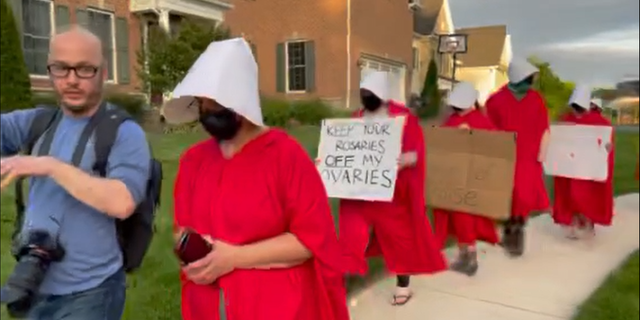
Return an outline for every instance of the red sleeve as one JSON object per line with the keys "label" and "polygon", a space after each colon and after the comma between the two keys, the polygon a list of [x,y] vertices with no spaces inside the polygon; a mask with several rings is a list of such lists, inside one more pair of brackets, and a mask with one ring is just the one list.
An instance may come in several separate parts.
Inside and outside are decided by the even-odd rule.
{"label": "red sleeve", "polygon": [[[190,202],[189,195],[190,193],[185,191],[189,190],[189,185],[192,178],[193,166],[189,164],[194,160],[194,153],[195,146],[190,148],[180,157],[177,175],[174,184],[174,190],[173,194],[174,202],[174,220],[173,231],[176,232],[181,228],[189,226],[189,206]],[[188,281],[182,271],[180,271],[180,278],[183,284]]]}
{"label": "red sleeve", "polygon": [[288,230],[298,238],[306,248],[312,252],[316,275],[316,297],[322,306],[320,310],[322,319],[333,320],[349,320],[349,313],[346,304],[347,298],[344,277],[346,267],[342,262],[342,257],[334,221],[329,203],[327,194],[319,173],[313,162],[301,146],[290,137],[289,146],[286,150],[281,165],[280,186],[284,211],[288,219]]}
{"label": "red sleeve", "polygon": [[479,120],[480,118],[482,128],[486,130],[497,130],[496,126],[493,123],[489,117],[483,114],[479,114]]}
{"label": "red sleeve", "polygon": [[185,227],[189,225],[190,200],[188,191],[192,182],[193,172],[199,167],[195,163],[199,161],[198,152],[201,143],[200,143],[191,147],[181,155],[179,162],[177,175],[174,184],[173,199],[174,197],[174,231],[177,231],[181,227]]}
{"label": "red sleeve", "polygon": [[499,112],[498,108],[499,108],[497,96],[502,91],[500,91],[495,94],[489,97],[485,104],[485,109],[487,117],[488,117],[495,127],[499,128],[503,127],[502,126],[500,121]]}
{"label": "red sleeve", "polygon": [[539,132],[542,134],[547,130],[549,129],[550,125],[549,112],[546,106],[544,99],[541,95],[538,95],[539,99],[539,115],[540,117],[538,122],[537,123]]}
{"label": "red sleeve", "polygon": [[[180,157],[177,175],[174,186],[174,231],[181,227],[187,227],[192,225],[190,216],[191,212],[190,206],[191,202],[190,194],[194,177],[196,176],[201,158],[200,154],[202,149],[201,146],[206,142],[202,142],[190,148]],[[189,281],[181,270],[179,272],[181,283],[181,311],[182,319],[189,320],[201,319],[201,314],[208,314],[211,320],[218,320],[219,300],[219,288],[214,285],[198,285]]]}
{"label": "red sleeve", "polygon": [[289,146],[281,162],[283,173],[280,181],[284,196],[282,200],[284,210],[289,222],[289,232],[293,233],[313,254],[315,258],[325,265],[335,269],[341,269],[339,250],[336,230],[327,194],[320,176],[315,165],[301,146],[290,137]]}
{"label": "red sleeve", "polygon": [[418,156],[424,155],[425,149],[425,145],[423,133],[419,121],[417,117],[411,114],[405,114],[405,125],[403,135],[403,141],[402,152],[417,152]]}
{"label": "red sleeve", "polygon": [[178,229],[185,226],[186,215],[188,211],[186,207],[188,203],[188,199],[185,199],[186,194],[185,190],[187,190],[186,185],[188,180],[186,171],[189,169],[183,164],[184,155],[180,158],[178,170],[174,183],[174,190],[173,194],[174,200],[174,223],[173,228],[175,233]]}
{"label": "red sleeve", "polygon": [[410,198],[412,211],[419,212],[424,212],[425,203],[424,192],[426,177],[426,146],[423,132],[419,122],[418,118],[412,115],[407,115],[406,122],[405,131],[403,135],[403,141],[402,152],[416,152],[417,156],[416,165],[402,169],[399,173],[398,179],[402,178],[400,175],[408,176],[411,194]]}

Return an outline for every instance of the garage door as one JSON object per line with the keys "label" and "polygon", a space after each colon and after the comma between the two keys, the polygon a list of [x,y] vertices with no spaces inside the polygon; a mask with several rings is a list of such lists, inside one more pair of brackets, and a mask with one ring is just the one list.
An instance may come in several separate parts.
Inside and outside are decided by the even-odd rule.
{"label": "garage door", "polygon": [[369,73],[376,71],[383,71],[391,73],[391,86],[389,90],[390,96],[389,98],[397,101],[405,103],[406,96],[405,93],[405,89],[406,81],[405,83],[406,68],[403,66],[399,66],[366,59],[362,59],[361,76],[360,80],[364,79]]}

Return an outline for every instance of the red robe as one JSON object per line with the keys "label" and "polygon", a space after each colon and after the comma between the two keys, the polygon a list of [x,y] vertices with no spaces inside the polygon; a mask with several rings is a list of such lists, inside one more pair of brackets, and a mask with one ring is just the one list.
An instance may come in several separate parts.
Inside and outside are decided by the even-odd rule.
{"label": "red robe", "polygon": [[546,190],[544,178],[543,165],[538,159],[543,135],[549,128],[549,116],[543,98],[538,92],[531,90],[520,100],[516,99],[513,93],[505,86],[489,98],[485,105],[486,112],[493,124],[500,130],[517,133],[517,150],[512,203],[512,217],[528,217],[531,212],[549,209],[549,199]]}
{"label": "red robe", "polygon": [[[406,116],[402,145],[402,152],[417,152],[417,161],[415,166],[402,169],[398,172],[393,201],[389,202],[350,200],[340,200],[340,242],[345,255],[344,259],[349,273],[364,275],[367,271],[366,257],[382,255],[389,271],[395,274],[403,275],[435,273],[446,269],[446,263],[433,234],[426,214],[424,188],[426,172],[425,163],[425,145],[422,130],[418,120],[405,106],[390,102],[388,111],[391,116]],[[362,117],[362,111],[358,111],[354,117]]]}
{"label": "red robe", "polygon": [[283,131],[272,129],[250,142],[231,159],[224,159],[216,140],[210,139],[190,148],[181,158],[174,193],[175,227],[186,227],[229,243],[238,245],[249,244],[289,232],[295,235],[313,254],[313,258],[301,265],[289,268],[262,270],[236,270],[220,278],[213,285],[198,285],[182,277],[182,317],[186,320],[220,320],[219,308],[220,292],[224,293],[227,320],[349,320],[343,266],[334,223],[324,187],[315,165],[300,145]]}
{"label": "red robe", "polygon": [[[611,141],[612,148],[608,158],[608,179],[604,182],[591,181],[558,177],[554,178],[554,198],[553,216],[555,223],[568,226],[573,225],[574,214],[581,214],[590,221],[595,224],[608,226],[611,225],[614,205],[613,200],[613,174],[615,154],[614,147],[614,132]],[[598,112],[591,111],[581,117],[577,117],[572,113],[566,115],[561,118],[561,122],[572,123],[583,125],[612,126],[610,122]]]}
{"label": "red robe", "polygon": [[[462,212],[453,211],[438,209],[433,209],[434,216],[435,232],[441,247],[444,247],[449,236],[454,236],[457,240],[458,244],[465,245],[475,245],[477,240],[493,244],[499,243],[499,239],[495,224],[492,220],[487,218]],[[458,127],[464,124],[468,125],[471,129],[495,130],[494,126],[485,114],[480,110],[474,110],[469,113],[462,116],[456,113],[452,114],[443,124],[442,127]]]}

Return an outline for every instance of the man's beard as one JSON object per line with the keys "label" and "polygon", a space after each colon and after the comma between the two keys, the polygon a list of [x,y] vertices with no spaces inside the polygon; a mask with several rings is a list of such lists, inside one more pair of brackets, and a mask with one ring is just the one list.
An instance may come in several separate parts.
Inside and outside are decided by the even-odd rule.
{"label": "man's beard", "polygon": [[103,88],[103,81],[99,79],[99,82],[97,86],[97,90],[90,92],[87,96],[85,103],[77,105],[68,105],[61,102],[61,106],[70,113],[77,116],[81,116],[91,109],[95,107],[97,103],[99,103],[102,98]]}

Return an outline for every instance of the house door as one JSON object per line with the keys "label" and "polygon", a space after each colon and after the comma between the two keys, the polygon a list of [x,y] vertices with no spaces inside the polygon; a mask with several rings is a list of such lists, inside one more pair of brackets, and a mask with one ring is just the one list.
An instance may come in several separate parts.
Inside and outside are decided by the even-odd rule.
{"label": "house door", "polygon": [[382,71],[389,72],[391,81],[389,91],[389,98],[396,101],[404,103],[406,102],[405,88],[406,84],[405,77],[406,79],[406,67],[399,65],[401,64],[395,65],[366,59],[362,59],[363,63],[361,68],[360,81],[366,77],[366,76],[375,71]]}

